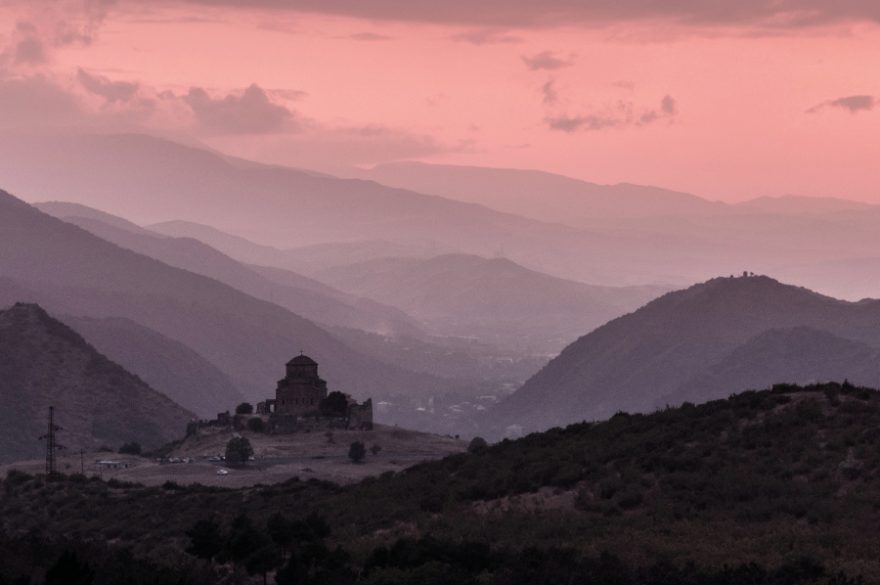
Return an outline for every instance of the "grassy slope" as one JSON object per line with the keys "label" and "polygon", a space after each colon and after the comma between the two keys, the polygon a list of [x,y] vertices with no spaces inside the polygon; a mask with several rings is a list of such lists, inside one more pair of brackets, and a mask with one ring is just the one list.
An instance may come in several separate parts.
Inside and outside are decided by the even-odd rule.
{"label": "grassy slope", "polygon": [[589,554],[610,551],[632,563],[693,561],[710,566],[753,561],[771,567],[805,554],[830,566],[880,582],[877,526],[880,510],[880,393],[828,384],[817,388],[778,387],[772,391],[744,393],[726,400],[643,415],[619,415],[604,423],[575,425],[499,444],[472,455],[457,455],[345,488],[314,482],[293,481],[279,486],[234,490],[127,487],[86,480],[49,482],[39,478],[6,480],[0,506],[3,532],[54,530],[82,538],[96,537],[134,545],[139,554],[152,554],[185,544],[184,531],[208,511],[226,522],[241,509],[259,520],[278,510],[295,517],[318,509],[332,524],[336,539],[362,558],[374,547],[402,537],[429,534],[442,539],[487,541],[496,547],[569,546]]}

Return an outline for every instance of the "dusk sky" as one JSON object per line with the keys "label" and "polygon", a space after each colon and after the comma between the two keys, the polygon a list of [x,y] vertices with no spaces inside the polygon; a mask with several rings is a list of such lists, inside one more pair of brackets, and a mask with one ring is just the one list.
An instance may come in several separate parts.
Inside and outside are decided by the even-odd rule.
{"label": "dusk sky", "polygon": [[398,160],[541,169],[601,183],[632,182],[690,191],[709,198],[731,200],[788,193],[836,196],[880,203],[880,4],[873,0],[616,1],[584,0],[515,1],[328,0],[196,1],[0,0],[0,129],[139,131],[208,145],[224,152],[257,160],[331,171]]}

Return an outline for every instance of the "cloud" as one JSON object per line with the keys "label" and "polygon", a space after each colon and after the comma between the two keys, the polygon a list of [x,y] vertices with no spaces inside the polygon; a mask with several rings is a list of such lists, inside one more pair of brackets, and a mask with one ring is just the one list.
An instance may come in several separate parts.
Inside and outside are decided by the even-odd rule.
{"label": "cloud", "polygon": [[603,113],[593,113],[573,116],[567,115],[561,115],[549,116],[545,118],[545,123],[550,130],[573,133],[580,131],[597,131],[625,127],[638,127],[645,126],[664,120],[671,122],[678,115],[678,108],[676,100],[671,95],[665,95],[657,108],[643,109],[640,113],[632,102],[622,101],[609,108]]}
{"label": "cloud", "polygon": [[545,105],[555,105],[559,100],[559,96],[555,86],[555,79],[550,79],[542,85],[541,91],[542,93],[542,100]]}
{"label": "cloud", "polygon": [[17,19],[6,44],[0,51],[0,63],[5,62],[14,66],[35,66],[50,62],[52,49],[73,45],[87,45],[91,44],[115,0],[74,0],[32,1],[12,0],[5,3],[0,2]]}
{"label": "cloud", "polygon": [[12,48],[7,50],[7,53],[11,53],[13,63],[17,65],[37,65],[46,62],[47,58],[47,52],[42,40],[39,38],[37,29],[31,22],[20,21],[16,23],[11,42]]}
{"label": "cloud", "polygon": [[480,28],[466,31],[450,36],[449,38],[456,41],[466,42],[476,45],[505,44],[514,44],[522,42],[522,38],[508,34],[504,29],[486,28]]}
{"label": "cloud", "polygon": [[556,70],[574,65],[573,55],[566,59],[558,56],[554,53],[550,51],[544,51],[532,56],[523,56],[522,59],[526,66],[532,71],[547,70]]}
{"label": "cloud", "polygon": [[375,20],[453,24],[482,27],[515,28],[586,24],[606,24],[610,22],[664,20],[695,26],[758,26],[794,28],[858,21],[880,22],[880,3],[870,0],[682,0],[663,2],[651,0],[522,0],[392,0],[176,0],[208,5],[248,8],[259,7],[272,9],[346,16]]}
{"label": "cloud", "polygon": [[875,107],[880,105],[880,98],[872,95],[852,95],[823,102],[807,110],[807,113],[815,113],[827,108],[836,108],[846,110],[853,114],[862,111],[870,111]]}
{"label": "cloud", "polygon": [[271,101],[267,93],[256,84],[252,84],[241,93],[234,93],[218,98],[212,98],[203,88],[193,87],[182,99],[192,110],[200,127],[210,133],[221,134],[265,134],[293,130],[297,124],[297,116],[284,106]]}
{"label": "cloud", "polygon": [[78,69],[77,78],[81,85],[89,92],[103,97],[106,101],[111,103],[120,102],[126,102],[132,99],[138,93],[139,86],[136,82],[112,81],[105,77],[97,75],[91,75],[81,68]]}
{"label": "cloud", "polygon": [[390,36],[375,33],[367,32],[358,33],[352,34],[347,37],[352,40],[368,42],[387,41],[392,40],[395,38]]}
{"label": "cloud", "polygon": [[544,119],[550,129],[570,133],[580,130],[589,130],[594,131],[619,126],[621,122],[620,120],[612,117],[594,115],[572,116],[561,115]]}

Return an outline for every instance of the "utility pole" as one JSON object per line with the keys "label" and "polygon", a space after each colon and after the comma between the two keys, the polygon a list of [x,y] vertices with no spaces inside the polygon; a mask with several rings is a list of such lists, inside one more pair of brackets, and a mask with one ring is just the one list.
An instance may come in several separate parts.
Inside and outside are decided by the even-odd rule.
{"label": "utility pole", "polygon": [[48,419],[48,429],[47,434],[39,438],[46,441],[46,472],[47,476],[53,476],[56,472],[56,451],[64,448],[62,445],[57,444],[56,439],[56,432],[62,430],[59,426],[55,425],[54,420],[54,407],[50,405]]}

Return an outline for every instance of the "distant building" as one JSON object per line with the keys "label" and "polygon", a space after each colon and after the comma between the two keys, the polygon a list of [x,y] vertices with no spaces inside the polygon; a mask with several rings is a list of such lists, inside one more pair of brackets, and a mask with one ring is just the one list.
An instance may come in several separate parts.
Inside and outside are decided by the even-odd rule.
{"label": "distant building", "polygon": [[274,413],[281,415],[301,415],[315,412],[319,409],[321,401],[325,399],[328,393],[326,382],[318,376],[318,364],[308,356],[298,355],[286,363],[286,376],[278,382],[274,404]]}
{"label": "distant building", "polygon": [[373,424],[373,407],[371,398],[361,404],[347,395],[347,407],[343,416],[325,416],[321,411],[321,404],[328,396],[327,382],[318,376],[318,363],[306,355],[300,354],[286,363],[286,376],[278,381],[274,397],[256,404],[256,416],[269,416],[269,428],[276,432],[292,432],[304,428],[304,420],[347,428],[371,429]]}

